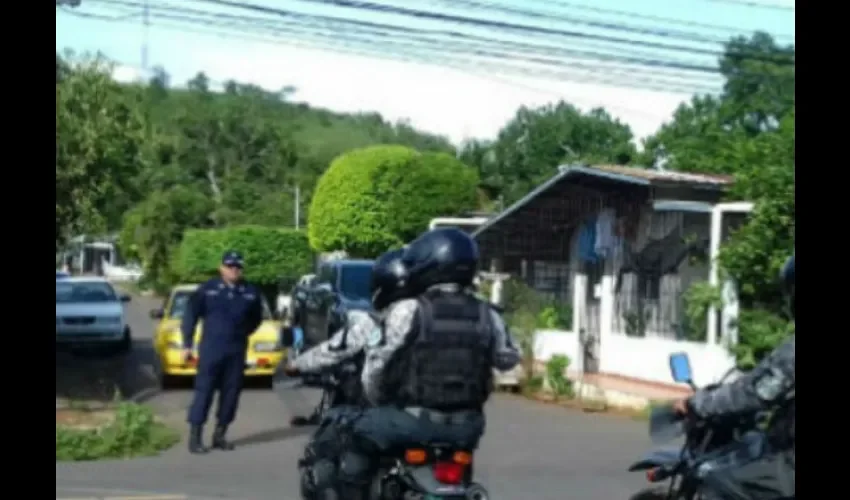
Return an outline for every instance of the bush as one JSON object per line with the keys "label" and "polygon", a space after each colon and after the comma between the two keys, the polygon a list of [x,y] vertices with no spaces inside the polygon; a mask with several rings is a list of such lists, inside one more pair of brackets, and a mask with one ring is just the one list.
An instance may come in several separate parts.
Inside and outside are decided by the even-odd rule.
{"label": "bush", "polygon": [[524,394],[528,395],[532,395],[537,393],[541,391],[543,387],[544,383],[544,378],[539,375],[531,375],[533,376],[526,377],[521,380],[521,387]]}
{"label": "bush", "polygon": [[56,425],[56,461],[77,461],[116,458],[125,458],[154,455],[170,447],[180,440],[178,433],[155,421],[154,415],[149,408],[133,403],[121,403],[117,409],[115,419],[111,424],[95,429],[77,429]]}
{"label": "bush", "polygon": [[542,329],[547,329],[568,330],[572,329],[572,309],[571,305],[563,304],[552,300],[551,304],[543,308],[538,315],[538,327]]}
{"label": "bush", "polygon": [[686,291],[683,297],[684,303],[684,316],[680,334],[686,339],[692,341],[705,341],[707,337],[707,323],[708,315],[712,307],[720,309],[723,305],[722,294],[720,288],[713,286],[706,281],[700,281],[692,284]]}
{"label": "bush", "polygon": [[176,272],[182,280],[192,282],[201,282],[217,275],[223,253],[231,249],[241,252],[245,260],[245,276],[247,280],[262,286],[276,287],[281,277],[294,277],[310,272],[313,266],[313,255],[309,248],[306,235],[302,231],[256,226],[236,226],[222,229],[187,230],[177,252],[174,264]]}
{"label": "bush", "polygon": [[553,355],[546,364],[547,381],[554,394],[558,397],[573,397],[573,392],[572,381],[566,377],[566,371],[570,363],[569,357],[565,355]]}
{"label": "bush", "polygon": [[308,231],[311,246],[319,252],[343,250],[356,257],[373,257],[390,248],[409,241],[426,229],[429,221],[434,217],[464,213],[476,207],[478,177],[476,171],[449,155],[442,153],[420,153],[412,149],[400,146],[375,146],[354,150],[337,157],[318,181],[310,206]]}
{"label": "bush", "polygon": [[750,369],[787,337],[794,332],[794,324],[771,312],[763,310],[742,310],[737,322],[739,333],[739,343],[731,347],[732,352],[735,356],[739,368],[746,370]]}

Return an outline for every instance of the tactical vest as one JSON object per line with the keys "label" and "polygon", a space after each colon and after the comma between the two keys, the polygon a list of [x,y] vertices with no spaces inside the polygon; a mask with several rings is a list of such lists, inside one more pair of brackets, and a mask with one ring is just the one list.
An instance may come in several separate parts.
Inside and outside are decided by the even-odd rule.
{"label": "tactical vest", "polygon": [[399,377],[396,402],[403,406],[428,408],[440,411],[481,410],[492,390],[492,355],[494,338],[489,305],[471,295],[459,292],[429,291],[418,299],[419,309],[406,345],[402,349],[394,370]]}

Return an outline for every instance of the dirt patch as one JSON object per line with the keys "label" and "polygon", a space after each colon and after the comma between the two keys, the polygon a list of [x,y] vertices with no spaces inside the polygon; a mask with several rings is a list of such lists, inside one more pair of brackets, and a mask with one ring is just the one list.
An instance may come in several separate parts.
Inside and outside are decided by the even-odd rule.
{"label": "dirt patch", "polygon": [[521,396],[538,402],[557,406],[587,413],[599,413],[637,420],[645,420],[647,417],[647,409],[642,409],[612,406],[604,402],[588,400],[583,400],[563,398],[557,398],[553,395],[548,393],[526,393]]}
{"label": "dirt patch", "polygon": [[80,429],[93,429],[102,427],[108,425],[114,421],[115,416],[112,410],[99,409],[95,410],[89,409],[67,408],[56,408],[56,425],[67,428]]}

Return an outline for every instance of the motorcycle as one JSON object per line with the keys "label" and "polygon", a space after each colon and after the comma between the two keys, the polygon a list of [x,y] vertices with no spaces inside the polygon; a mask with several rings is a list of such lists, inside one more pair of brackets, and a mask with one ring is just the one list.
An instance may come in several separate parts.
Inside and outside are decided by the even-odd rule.
{"label": "motorcycle", "polygon": [[[726,484],[721,474],[711,474],[717,470],[731,468],[762,456],[767,445],[766,435],[758,429],[764,422],[766,415],[762,413],[733,419],[714,420],[698,418],[692,415],[681,417],[668,405],[652,408],[649,421],[649,432],[652,443],[658,445],[684,436],[684,443],[680,449],[661,448],[654,450],[629,467],[628,471],[644,471],[648,482],[654,485],[633,496],[633,500],[665,499],[670,500],[698,500],[706,498],[717,498],[747,500],[735,485]],[[670,367],[673,379],[678,383],[686,383],[696,390],[692,377],[688,356],[684,353],[670,354]],[[702,390],[713,390],[720,386],[737,371],[733,368],[724,375],[719,382],[707,385]],[[656,484],[669,480],[666,486]]]}
{"label": "motorcycle", "polygon": [[[367,491],[362,493],[364,500],[489,500],[489,494],[485,488],[472,480],[473,454],[471,450],[448,443],[412,443],[408,446],[384,452],[377,460],[377,467]],[[323,417],[336,406],[351,404],[349,383],[359,382],[360,365],[356,360],[316,374],[304,374],[287,380],[282,376],[276,376],[276,390],[281,391],[302,388],[314,388],[322,391],[322,398],[315,411]],[[303,500],[343,500],[334,492],[323,492],[324,497],[318,497],[312,490],[310,477],[312,460],[308,452],[299,464],[301,470],[302,496]]]}

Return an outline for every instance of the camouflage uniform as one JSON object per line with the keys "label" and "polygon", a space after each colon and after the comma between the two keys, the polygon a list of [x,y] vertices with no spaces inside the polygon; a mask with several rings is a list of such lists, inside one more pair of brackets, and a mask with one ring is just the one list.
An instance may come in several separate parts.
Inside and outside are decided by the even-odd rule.
{"label": "camouflage uniform", "polygon": [[[370,457],[386,449],[402,443],[439,441],[443,442],[464,443],[471,447],[476,447],[485,430],[485,419],[483,413],[474,410],[440,415],[446,420],[432,420],[430,416],[424,413],[417,415],[394,404],[394,394],[384,393],[386,370],[393,358],[406,343],[408,336],[415,335],[414,322],[419,306],[417,299],[405,299],[388,306],[383,328],[372,330],[367,341],[365,364],[362,373],[362,384],[365,396],[373,406],[361,412],[357,418],[352,420],[349,427],[353,435],[363,438],[377,449],[347,449],[342,459],[339,476],[342,483],[355,489],[367,479],[372,466]],[[493,338],[492,367],[504,371],[514,368],[520,362],[520,354],[509,334],[502,319],[495,309],[489,309]],[[459,291],[456,285],[436,285],[439,290],[454,292]]]}
{"label": "camouflage uniform", "polygon": [[301,372],[308,373],[318,372],[324,369],[333,367],[343,362],[354,358],[364,351],[369,334],[380,326],[374,317],[367,312],[354,310],[347,313],[346,320],[347,325],[331,336],[328,340],[317,345],[300,355],[292,362],[292,366]]}
{"label": "camouflage uniform", "polygon": [[[294,361],[294,367],[306,372],[320,370],[355,356],[365,349],[365,359],[361,379],[363,392],[372,407],[346,408],[336,410],[323,422],[314,439],[313,452],[321,456],[313,472],[318,476],[317,469],[322,468],[324,477],[315,479],[318,490],[328,486],[331,477],[338,474],[343,483],[340,487],[358,489],[361,482],[367,479],[371,465],[370,456],[377,452],[373,449],[362,449],[363,440],[356,439],[357,448],[346,446],[351,435],[365,437],[367,442],[383,447],[402,442],[427,441],[435,437],[442,441],[471,443],[476,445],[484,431],[484,416],[477,412],[468,412],[449,424],[437,424],[424,419],[418,419],[406,411],[393,405],[393,394],[382,394],[384,372],[389,362],[413,332],[414,319],[419,308],[417,299],[403,299],[388,306],[381,326],[369,313],[350,312],[350,326],[344,349],[337,349],[342,340],[341,331],[328,341],[315,347]],[[490,317],[494,338],[492,364],[494,368],[505,371],[513,368],[520,362],[520,354],[497,311],[491,308]],[[325,461],[336,453],[344,453],[332,466]],[[458,291],[458,287],[453,285],[437,285],[441,290]]]}
{"label": "camouflage uniform", "polygon": [[792,335],[765,358],[752,370],[731,383],[723,385],[713,390],[699,390],[688,401],[689,410],[699,417],[705,418],[746,414],[764,410],[774,410],[771,425],[767,432],[770,447],[764,455],[749,463],[728,469],[718,469],[706,482],[721,485],[724,490],[733,490],[743,498],[771,499],[782,498],[793,498],[795,493],[795,337]]}
{"label": "camouflage uniform", "polygon": [[[373,315],[363,311],[349,311],[346,316],[346,325],[327,340],[306,351],[292,361],[291,367],[303,373],[315,373],[355,359],[364,353],[369,334],[379,327],[379,323]],[[342,454],[344,447],[341,431],[343,426],[339,424],[360,414],[361,408],[353,405],[331,407],[323,416],[318,428],[307,446],[302,464],[310,467],[313,484],[305,486],[308,492],[312,490],[320,490],[333,485],[337,474],[337,458]],[[305,492],[305,498],[310,497],[309,493]]]}

